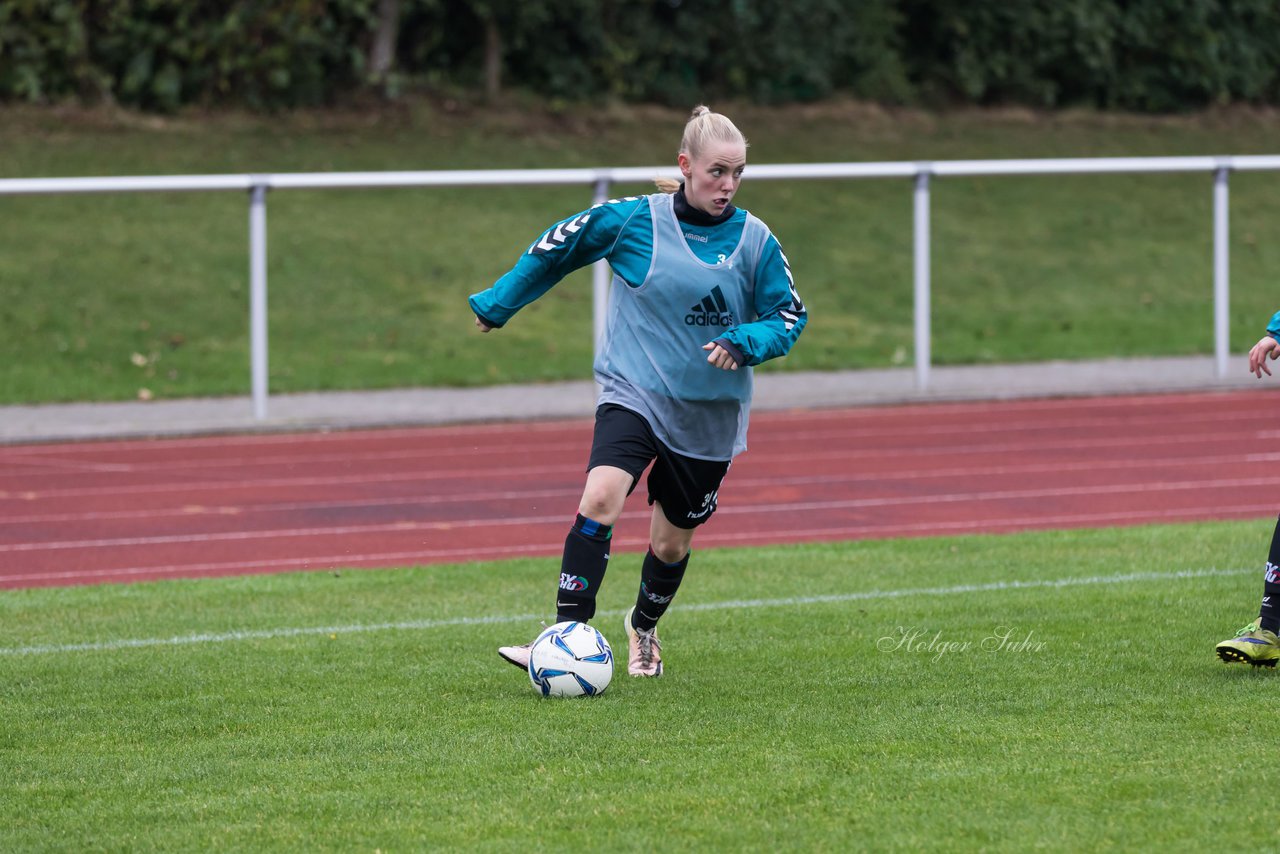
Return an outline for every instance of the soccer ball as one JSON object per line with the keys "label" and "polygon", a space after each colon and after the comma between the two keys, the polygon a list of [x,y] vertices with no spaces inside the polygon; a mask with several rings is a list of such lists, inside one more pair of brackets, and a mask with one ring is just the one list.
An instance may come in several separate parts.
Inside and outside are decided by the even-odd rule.
{"label": "soccer ball", "polygon": [[613,671],[613,653],[607,641],[600,631],[584,623],[570,621],[559,623],[544,630],[533,643],[530,652],[528,671],[534,689],[544,696],[594,696],[603,692],[611,682]]}

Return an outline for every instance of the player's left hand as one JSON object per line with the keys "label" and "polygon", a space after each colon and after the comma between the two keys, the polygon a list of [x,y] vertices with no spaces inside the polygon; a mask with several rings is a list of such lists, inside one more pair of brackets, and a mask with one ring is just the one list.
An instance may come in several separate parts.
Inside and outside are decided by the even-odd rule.
{"label": "player's left hand", "polygon": [[1249,354],[1249,369],[1256,377],[1261,378],[1264,372],[1269,376],[1273,373],[1266,363],[1268,359],[1275,360],[1280,357],[1280,343],[1269,335],[1263,337],[1251,350]]}
{"label": "player's left hand", "polygon": [[714,342],[709,342],[703,346],[702,349],[710,352],[707,358],[708,364],[724,370],[737,370],[739,366],[737,362],[729,352]]}

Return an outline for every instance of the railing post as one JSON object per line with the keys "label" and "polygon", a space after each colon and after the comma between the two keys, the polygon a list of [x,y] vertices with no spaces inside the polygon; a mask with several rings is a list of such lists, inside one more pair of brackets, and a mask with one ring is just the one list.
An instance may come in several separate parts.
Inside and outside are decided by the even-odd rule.
{"label": "railing post", "polygon": [[[611,272],[607,262],[601,259],[593,265],[592,275],[593,287],[593,356],[598,356],[602,345],[606,321]],[[608,177],[598,177],[594,185],[593,205],[603,204],[609,197],[610,181]]]}
{"label": "railing post", "polygon": [[257,420],[265,420],[267,416],[268,376],[267,303],[266,224],[266,197],[267,185],[255,178],[250,190],[249,228],[250,236],[250,315],[251,381],[254,416]]}
{"label": "railing post", "polygon": [[1229,290],[1229,158],[1222,158],[1214,173],[1213,211],[1214,215],[1214,326],[1215,368],[1216,376],[1221,379],[1226,377],[1228,370],[1230,309]]}
{"label": "railing post", "polygon": [[931,164],[920,163],[915,177],[913,218],[914,222],[914,353],[916,390],[924,392],[929,386],[931,359],[931,329],[930,186]]}

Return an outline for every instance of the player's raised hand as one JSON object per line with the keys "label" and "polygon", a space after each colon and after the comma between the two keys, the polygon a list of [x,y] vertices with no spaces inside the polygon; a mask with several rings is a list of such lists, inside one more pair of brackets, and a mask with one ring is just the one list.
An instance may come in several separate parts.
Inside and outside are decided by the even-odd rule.
{"label": "player's raised hand", "polygon": [[1268,359],[1274,360],[1280,357],[1280,342],[1268,335],[1262,338],[1249,352],[1249,370],[1259,379],[1265,372],[1269,377],[1272,373],[1266,363]]}

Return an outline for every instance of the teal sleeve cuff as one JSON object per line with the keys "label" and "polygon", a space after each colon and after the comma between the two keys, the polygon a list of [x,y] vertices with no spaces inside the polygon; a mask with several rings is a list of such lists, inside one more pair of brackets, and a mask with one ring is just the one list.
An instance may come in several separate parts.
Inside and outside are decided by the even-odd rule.
{"label": "teal sleeve cuff", "polygon": [[739,366],[743,366],[747,362],[746,357],[740,348],[724,337],[715,339],[712,343],[716,344],[726,351],[735,361]]}
{"label": "teal sleeve cuff", "polygon": [[479,306],[477,299],[478,294],[470,297],[468,301],[470,307],[475,315],[483,322],[492,328],[502,328],[504,323],[496,321],[481,308]]}

